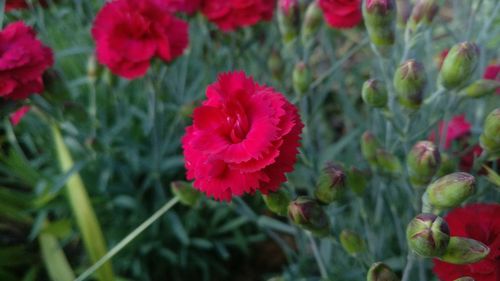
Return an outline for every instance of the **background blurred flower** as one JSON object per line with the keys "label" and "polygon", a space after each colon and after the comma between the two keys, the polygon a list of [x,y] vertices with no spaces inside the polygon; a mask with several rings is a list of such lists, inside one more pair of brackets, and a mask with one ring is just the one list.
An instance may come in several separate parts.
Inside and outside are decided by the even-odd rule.
{"label": "background blurred flower", "polygon": [[22,22],[16,22],[8,25],[4,30],[0,32],[0,48],[2,52],[0,56],[0,97],[7,99],[24,99],[34,93],[41,93],[44,88],[42,77],[43,72],[53,64],[53,58],[52,51],[36,38],[36,34],[32,28],[27,26]]}
{"label": "background blurred flower", "polygon": [[208,20],[216,24],[218,28],[224,31],[231,31],[241,27],[252,26],[263,20],[271,20],[273,16],[275,5],[276,4],[275,0],[247,0],[243,1],[239,0],[204,0],[202,6],[202,11]]}
{"label": "background blurred flower", "polygon": [[469,276],[473,278],[477,281],[496,281],[500,279],[500,204],[494,204],[471,204],[461,208],[456,208],[446,215],[445,219],[449,226],[450,230],[452,236],[471,238],[479,241],[489,246],[490,252],[487,258],[479,262],[465,265],[457,265],[444,262],[437,259],[434,260],[434,271],[441,281],[451,281],[464,276]]}
{"label": "background blurred flower", "polygon": [[[492,64],[488,66],[487,66],[484,72],[483,77],[485,79],[489,80],[493,80],[500,81],[500,64]],[[499,94],[500,94],[500,89],[497,89],[496,93]]]}
{"label": "background blurred flower", "polygon": [[29,7],[25,1],[26,0],[7,0],[5,4],[5,11],[8,12],[14,9],[21,9]]}
{"label": "background blurred flower", "polygon": [[202,2],[201,0],[159,0],[160,2],[164,2],[167,6],[169,10],[175,13],[176,12],[181,12],[189,14],[193,14],[199,10]]}
{"label": "background blurred flower", "polygon": [[168,63],[183,53],[188,44],[188,26],[186,22],[172,16],[165,5],[151,0],[136,1],[132,0],[118,0],[106,3],[97,15],[92,30],[92,34],[96,44],[98,61],[108,66],[113,73],[129,79],[137,78],[145,74],[150,65],[150,59],[157,56]]}
{"label": "background blurred flower", "polygon": [[331,27],[338,28],[350,28],[355,26],[362,21],[361,2],[360,0],[319,0],[319,4],[324,14],[326,21]]}
{"label": "background blurred flower", "polygon": [[246,193],[252,193],[258,190],[265,194],[278,190],[280,184],[286,180],[285,173],[291,172],[296,161],[297,147],[299,146],[300,134],[303,126],[295,106],[288,102],[283,95],[271,88],[259,85],[250,77],[246,76],[243,72],[234,72],[220,75],[217,81],[208,87],[206,93],[207,98],[202,105],[194,110],[193,117],[193,125],[188,127],[182,141],[187,172],[187,178],[194,181],[194,187],[218,200],[231,200],[231,196],[240,196]]}

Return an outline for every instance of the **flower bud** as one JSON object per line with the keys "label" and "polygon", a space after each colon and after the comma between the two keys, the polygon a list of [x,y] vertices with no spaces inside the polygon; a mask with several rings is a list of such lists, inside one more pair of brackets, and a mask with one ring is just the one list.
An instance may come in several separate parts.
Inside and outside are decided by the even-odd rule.
{"label": "flower bud", "polygon": [[333,164],[329,163],[323,170],[320,175],[317,184],[315,192],[315,196],[317,200],[325,204],[329,204],[339,199],[343,194],[345,190],[345,175],[341,167]]}
{"label": "flower bud", "polygon": [[450,240],[450,232],[447,223],[440,217],[433,214],[419,214],[409,224],[406,231],[406,234],[409,247],[417,254],[424,257],[436,257],[441,256],[445,252]]}
{"label": "flower bud", "polygon": [[395,40],[395,29],[396,7],[395,0],[366,0],[363,6],[363,14],[366,27],[372,43],[378,46],[386,46],[393,45]]}
{"label": "flower bud", "polygon": [[421,141],[415,144],[409,153],[406,160],[411,183],[415,186],[422,186],[428,184],[431,180],[438,170],[441,162],[441,159],[439,150],[433,142],[427,141]]}
{"label": "flower bud", "polygon": [[402,170],[402,166],[399,160],[396,156],[389,152],[383,149],[378,149],[376,155],[377,167],[381,169],[381,171],[388,174],[395,175],[400,174]]}
{"label": "flower bud", "polygon": [[349,230],[343,230],[340,235],[340,242],[342,246],[347,253],[351,255],[355,255],[364,251],[365,249],[365,245],[364,241],[359,234]]}
{"label": "flower bud", "polygon": [[400,27],[405,27],[408,20],[410,16],[411,10],[411,5],[409,0],[396,0],[397,18],[397,25]]}
{"label": "flower bud", "polygon": [[495,80],[480,79],[474,82],[461,91],[459,95],[470,98],[480,98],[485,96],[494,94],[499,88],[500,90],[500,82]]}
{"label": "flower bud", "polygon": [[279,28],[282,35],[283,41],[284,43],[288,43],[294,40],[297,36],[298,32],[297,27],[299,23],[299,15],[300,13],[298,0],[278,0],[278,10],[277,15]]}
{"label": "flower bud", "polygon": [[396,71],[394,77],[394,88],[395,88],[399,103],[406,108],[411,109],[418,109],[422,103],[424,90],[426,85],[426,76],[425,71],[423,65],[418,62],[414,60],[408,60],[401,65]]}
{"label": "flower bud", "polygon": [[370,106],[377,108],[382,108],[386,106],[388,98],[387,91],[384,85],[378,80],[374,79],[370,79],[363,84],[362,93],[362,97],[365,103]]}
{"label": "flower bud", "polygon": [[188,206],[195,206],[198,202],[201,197],[201,194],[198,190],[194,189],[190,183],[182,181],[175,181],[171,183],[171,189],[172,193],[178,197],[181,203]]}
{"label": "flower bud", "polygon": [[458,173],[453,173],[440,178],[429,185],[426,192],[431,206],[439,209],[452,208],[457,206],[467,199],[471,195],[473,194],[475,187],[475,177],[469,174],[462,172],[456,172]]}
{"label": "flower bud", "polygon": [[443,152],[441,152],[441,162],[440,166],[436,175],[440,177],[453,173],[457,168],[457,164],[447,153]]}
{"label": "flower bud", "polygon": [[462,42],[452,47],[444,60],[440,73],[440,77],[441,83],[445,88],[450,89],[456,88],[467,82],[477,67],[479,54],[479,49],[476,44],[468,42]]}
{"label": "flower bud", "polygon": [[465,276],[467,277],[463,277],[453,280],[456,281],[474,281],[476,280],[471,277]]}
{"label": "flower bud", "polygon": [[362,153],[365,158],[371,165],[375,165],[377,164],[376,159],[376,153],[380,146],[380,144],[372,133],[368,131],[367,131],[362,135],[361,140],[361,149]]}
{"label": "flower bud", "polygon": [[270,55],[268,59],[268,67],[270,71],[273,78],[277,80],[281,80],[283,77],[283,71],[285,67],[281,56],[277,51],[273,50]]}
{"label": "flower bud", "polygon": [[396,275],[391,269],[390,267],[385,264],[381,262],[377,262],[372,265],[369,270],[367,274],[367,281],[399,281],[398,277]]}
{"label": "flower bud", "polygon": [[413,8],[410,18],[413,31],[417,26],[421,22],[425,24],[431,24],[434,18],[439,10],[439,6],[436,0],[418,0]]}
{"label": "flower bud", "polygon": [[310,83],[311,85],[311,74],[307,66],[304,62],[300,62],[296,64],[296,65],[293,72],[293,86],[295,91],[300,95],[302,95],[306,93],[309,89]]}
{"label": "flower bud", "polygon": [[329,219],[321,206],[314,200],[310,199],[306,197],[300,197],[291,202],[288,207],[288,215],[291,220],[296,224],[304,229],[311,231],[314,234],[320,236],[325,236],[329,234],[330,228],[330,224]]}
{"label": "flower bud", "polygon": [[87,61],[87,77],[89,82],[94,84],[97,78],[97,70],[98,68],[96,59],[94,55],[90,55]]}
{"label": "flower bud", "polygon": [[500,151],[500,108],[498,108],[489,113],[485,120],[483,132],[480,138],[481,145],[487,152],[491,154],[495,154]]}
{"label": "flower bud", "polygon": [[321,25],[323,18],[322,12],[316,0],[310,3],[307,8],[304,17],[301,33],[302,37],[302,41],[305,46],[310,46],[312,43],[312,39],[315,35]]}
{"label": "flower bud", "polygon": [[262,196],[266,205],[270,211],[274,213],[282,216],[286,216],[288,211],[288,206],[291,200],[290,201],[290,196],[288,192],[284,189],[280,189],[275,192],[272,192],[268,194]]}
{"label": "flower bud", "polygon": [[447,248],[445,252],[439,259],[449,263],[461,265],[479,262],[483,259],[489,254],[490,250],[487,246],[480,242],[473,239],[466,238],[462,237],[451,237]]}
{"label": "flower bud", "polygon": [[367,181],[366,177],[367,177],[363,172],[358,169],[354,167],[353,167],[348,171],[346,179],[347,185],[356,195],[361,196],[363,195],[365,190],[367,186]]}

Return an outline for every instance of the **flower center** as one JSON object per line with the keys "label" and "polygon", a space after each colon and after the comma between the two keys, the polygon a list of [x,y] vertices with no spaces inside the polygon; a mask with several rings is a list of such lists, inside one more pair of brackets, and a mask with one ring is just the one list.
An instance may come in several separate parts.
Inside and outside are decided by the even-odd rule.
{"label": "flower center", "polygon": [[232,143],[238,143],[242,142],[245,138],[248,132],[249,128],[249,124],[248,119],[246,113],[243,108],[239,103],[235,103],[228,106],[229,111],[227,117],[227,122],[229,126],[230,130],[229,136]]}

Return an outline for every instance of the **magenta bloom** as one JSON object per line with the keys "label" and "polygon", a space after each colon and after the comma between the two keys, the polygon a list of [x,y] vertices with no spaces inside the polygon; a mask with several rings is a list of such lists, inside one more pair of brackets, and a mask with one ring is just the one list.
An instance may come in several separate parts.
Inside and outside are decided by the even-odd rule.
{"label": "magenta bloom", "polygon": [[251,194],[258,190],[265,194],[279,189],[281,183],[286,181],[285,173],[291,172],[296,161],[297,150],[303,125],[298,114],[296,107],[286,100],[282,94],[269,87],[257,84],[251,77],[248,77],[242,72],[220,74],[218,80],[207,88],[206,93],[207,98],[202,105],[194,110],[193,117],[193,125],[188,127],[182,141],[187,172],[187,178],[194,181],[194,187],[218,200],[230,201],[233,196],[240,196],[246,193]]}
{"label": "magenta bloom", "polygon": [[357,25],[362,21],[361,0],[319,0],[319,5],[323,12],[327,23],[332,27],[337,28],[351,28]]}

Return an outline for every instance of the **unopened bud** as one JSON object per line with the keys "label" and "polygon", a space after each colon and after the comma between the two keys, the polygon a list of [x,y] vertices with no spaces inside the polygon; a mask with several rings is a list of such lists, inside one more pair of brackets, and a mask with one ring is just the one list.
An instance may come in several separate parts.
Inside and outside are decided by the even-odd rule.
{"label": "unopened bud", "polygon": [[314,200],[310,199],[306,197],[300,197],[293,201],[292,201],[288,207],[288,215],[291,220],[296,224],[304,229],[311,231],[314,234],[320,236],[325,236],[329,234],[330,230],[330,223],[328,217],[321,206]]}
{"label": "unopened bud", "polygon": [[385,87],[379,80],[375,79],[370,79],[363,84],[362,93],[362,97],[365,103],[370,106],[377,108],[381,108],[385,107],[387,103],[388,97],[387,91]]}
{"label": "unopened bud", "polygon": [[283,79],[283,72],[285,67],[281,56],[278,51],[273,50],[270,55],[268,59],[268,67],[274,79],[279,80]]}
{"label": "unopened bud", "polygon": [[417,254],[424,257],[437,257],[443,255],[445,252],[450,240],[450,232],[447,223],[440,217],[433,214],[419,214],[409,224],[406,231],[406,234],[409,247]]}
{"label": "unopened bud", "polygon": [[399,281],[398,277],[396,275],[389,266],[381,262],[377,262],[372,265],[369,270],[367,274],[367,281]]}
{"label": "unopened bud", "polygon": [[421,141],[415,144],[409,153],[406,160],[411,183],[415,186],[423,186],[429,183],[438,170],[441,162],[441,159],[439,150],[433,142],[427,141]]}
{"label": "unopened bud", "polygon": [[361,140],[361,149],[362,153],[365,158],[371,165],[375,165],[377,164],[376,157],[377,151],[380,147],[380,145],[376,138],[371,132],[367,131],[362,135]]}
{"label": "unopened bud", "polygon": [[321,203],[329,204],[339,199],[343,194],[345,190],[345,175],[341,167],[333,164],[329,163],[323,170],[319,176],[315,192],[315,196]]}
{"label": "unopened bud", "polygon": [[438,179],[429,185],[426,192],[431,206],[439,209],[454,208],[460,204],[473,194],[475,187],[475,177],[469,174],[462,172],[457,172],[445,176]]}
{"label": "unopened bud", "polygon": [[397,18],[397,25],[400,27],[405,27],[408,20],[410,16],[411,10],[411,5],[409,0],[396,0]]}
{"label": "unopened bud", "polygon": [[439,6],[436,0],[418,0],[413,8],[410,18],[412,27],[415,30],[418,24],[422,23],[427,24],[431,24],[434,18],[439,10]]}
{"label": "unopened bud", "polygon": [[347,185],[356,195],[361,196],[363,195],[365,190],[367,186],[367,181],[366,177],[367,177],[363,172],[354,167],[352,167],[347,173],[347,177],[346,179]]}
{"label": "unopened bud", "polygon": [[418,62],[414,60],[408,60],[401,65],[396,71],[394,77],[394,88],[395,88],[399,103],[406,108],[411,109],[418,109],[422,103],[424,90],[426,85],[426,76],[425,71],[423,65]]}
{"label": "unopened bud", "polygon": [[378,46],[386,46],[393,45],[395,40],[395,30],[396,8],[395,0],[366,0],[363,6],[363,14],[366,27],[372,43]]}
{"label": "unopened bud", "polygon": [[377,166],[382,172],[393,175],[397,175],[401,173],[402,169],[402,167],[401,163],[397,157],[393,154],[383,149],[378,149],[376,153],[376,156]]}
{"label": "unopened bud", "polygon": [[465,276],[467,277],[463,277],[453,280],[456,281],[474,281],[476,280],[471,277]]}
{"label": "unopened bud", "polygon": [[308,90],[312,80],[310,71],[307,66],[304,62],[300,62],[296,64],[296,65],[293,72],[293,86],[295,91],[300,95],[301,95],[305,94]]}
{"label": "unopened bud", "polygon": [[441,83],[445,88],[450,89],[456,88],[462,85],[468,81],[478,65],[479,49],[476,44],[468,42],[462,42],[452,47],[444,60],[440,73],[440,77]]}
{"label": "unopened bud", "polygon": [[171,189],[172,193],[178,197],[181,203],[188,206],[195,206],[198,202],[201,197],[201,194],[198,190],[194,189],[190,183],[182,181],[175,181],[171,183]]}
{"label": "unopened bud", "polygon": [[463,90],[460,93],[460,95],[465,97],[472,98],[480,98],[485,96],[494,94],[496,91],[500,89],[500,82],[495,80],[479,79],[481,80],[477,80],[468,86]]}
{"label": "unopened bud", "polygon": [[97,70],[98,68],[96,59],[94,55],[90,55],[87,61],[87,77],[90,83],[95,83],[97,76]]}
{"label": "unopened bud", "polygon": [[300,13],[298,0],[278,0],[278,10],[277,15],[279,28],[282,35],[283,41],[284,43],[288,43],[292,41],[296,38],[298,33],[299,15]]}
{"label": "unopened bud", "polygon": [[365,245],[364,241],[360,235],[355,232],[348,230],[343,230],[340,235],[340,241],[342,246],[347,253],[351,255],[355,255],[364,251],[365,249]]}
{"label": "unopened bud", "polygon": [[489,113],[485,121],[484,126],[483,132],[480,138],[480,143],[484,150],[493,155],[494,155],[500,152],[500,108],[498,108]]}
{"label": "unopened bud", "polygon": [[301,33],[302,37],[302,41],[305,46],[310,46],[313,38],[321,25],[323,18],[322,12],[316,0],[310,3],[307,8],[304,17]]}
{"label": "unopened bud", "polygon": [[270,210],[274,213],[282,216],[286,216],[288,211],[288,206],[291,200],[290,201],[290,196],[288,192],[284,189],[280,189],[275,192],[272,192],[263,196],[264,201],[269,210]]}
{"label": "unopened bud", "polygon": [[480,261],[488,255],[490,251],[489,247],[480,242],[476,240],[462,237],[451,237],[447,248],[445,252],[439,259],[448,263],[461,265],[475,263]]}

